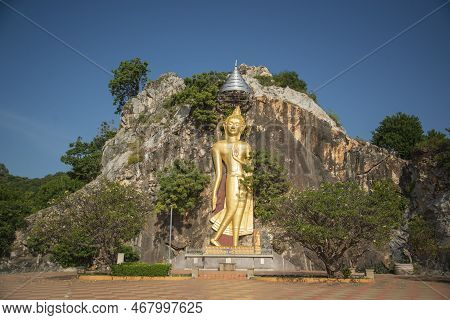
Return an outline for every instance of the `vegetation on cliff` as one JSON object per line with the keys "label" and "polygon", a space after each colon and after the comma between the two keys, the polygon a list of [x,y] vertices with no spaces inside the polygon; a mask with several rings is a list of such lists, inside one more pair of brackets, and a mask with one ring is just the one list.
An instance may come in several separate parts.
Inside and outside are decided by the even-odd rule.
{"label": "vegetation on cliff", "polygon": [[242,179],[242,181],[248,188],[252,190],[254,198],[254,213],[255,217],[259,218],[264,222],[269,221],[275,213],[274,202],[286,193],[290,186],[287,173],[283,166],[267,151],[257,151],[252,154],[251,162],[253,163],[249,166],[245,166],[244,170],[253,174]]}
{"label": "vegetation on cliff", "polygon": [[108,86],[111,94],[114,98],[113,105],[116,105],[116,113],[121,113],[124,105],[132,98],[136,96],[139,92],[143,88],[147,81],[148,67],[148,62],[142,61],[138,58],[134,58],[134,59],[122,61],[117,69],[112,70],[114,77],[110,81]]}
{"label": "vegetation on cliff", "polygon": [[131,187],[122,185],[116,182],[102,180],[98,189],[89,193],[80,192],[72,199],[68,199],[58,203],[56,213],[51,211],[43,212],[33,224],[27,243],[29,248],[32,252],[44,254],[50,253],[56,261],[63,266],[78,266],[83,265],[87,266],[93,264],[102,269],[110,267],[115,261],[115,256],[122,247],[124,243],[136,237],[143,227],[145,217],[149,212],[149,205],[147,197]]}
{"label": "vegetation on cliff", "polygon": [[184,80],[186,88],[180,92],[173,95],[165,102],[168,107],[185,104],[191,106],[191,116],[196,123],[207,128],[214,128],[220,118],[220,114],[217,110],[219,103],[217,100],[218,91],[225,81],[227,77],[227,72],[212,72],[196,74],[189,78],[185,78]]}
{"label": "vegetation on cliff", "polygon": [[201,172],[200,170],[193,162],[177,159],[172,165],[159,172],[157,178],[158,179],[159,189],[156,195],[156,199],[154,213],[169,212],[172,207],[176,213],[183,215],[190,213],[198,205],[200,198],[200,194],[204,189],[209,181],[209,177]]}
{"label": "vegetation on cliff", "polygon": [[285,71],[279,73],[272,76],[257,76],[255,77],[261,85],[266,86],[276,86],[284,88],[288,87],[299,92],[307,94],[311,98],[317,103],[317,96],[312,92],[308,92],[307,83],[303,80],[299,78],[298,74],[294,71]]}
{"label": "vegetation on cliff", "polygon": [[[438,166],[442,166],[444,168],[448,175],[450,175],[450,139],[443,133],[433,129],[428,131],[422,140],[416,144],[413,150],[412,155],[413,159],[415,159],[426,156],[430,157],[436,162]],[[445,130],[450,134],[450,127]]]}
{"label": "vegetation on cliff", "polygon": [[357,259],[374,246],[380,247],[389,242],[393,230],[401,225],[406,204],[405,198],[397,191],[395,185],[389,181],[379,181],[374,183],[372,191],[366,192],[354,182],[323,183],[318,189],[308,189],[302,192],[293,189],[287,194],[279,199],[277,206],[277,213],[273,218],[274,223],[282,228],[287,236],[313,251],[324,264],[328,275],[332,276],[344,267],[346,258],[350,260],[352,264],[356,265]]}

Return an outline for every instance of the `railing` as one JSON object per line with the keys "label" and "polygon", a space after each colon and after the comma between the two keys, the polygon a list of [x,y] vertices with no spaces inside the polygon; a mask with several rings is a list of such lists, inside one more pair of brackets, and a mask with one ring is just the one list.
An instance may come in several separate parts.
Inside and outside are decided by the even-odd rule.
{"label": "railing", "polygon": [[204,249],[196,248],[185,248],[185,254],[190,255],[273,255],[273,250],[269,248],[247,247],[220,247],[208,246]]}

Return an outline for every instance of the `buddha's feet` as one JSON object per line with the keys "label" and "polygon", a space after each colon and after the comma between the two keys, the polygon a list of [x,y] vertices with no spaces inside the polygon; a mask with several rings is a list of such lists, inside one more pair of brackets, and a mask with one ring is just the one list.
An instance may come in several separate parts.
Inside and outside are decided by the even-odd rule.
{"label": "buddha's feet", "polygon": [[211,244],[213,244],[215,246],[221,246],[221,245],[217,240],[213,239],[210,240]]}

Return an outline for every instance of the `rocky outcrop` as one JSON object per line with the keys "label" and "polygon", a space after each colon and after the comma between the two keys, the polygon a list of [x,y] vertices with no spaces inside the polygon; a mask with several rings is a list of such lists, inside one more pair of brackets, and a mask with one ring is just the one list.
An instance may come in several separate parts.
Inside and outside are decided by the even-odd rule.
{"label": "rocky outcrop", "polygon": [[[398,184],[408,164],[387,151],[370,144],[352,139],[307,95],[288,88],[263,87],[253,77],[257,75],[271,75],[267,68],[241,65],[243,76],[255,92],[255,102],[245,115],[248,125],[245,138],[255,150],[270,150],[284,165],[292,182],[301,189],[317,185],[324,181],[341,181],[355,178],[365,189],[369,188],[373,181],[382,178],[391,178]],[[212,161],[210,157],[210,147],[221,135],[220,126],[214,131],[196,126],[190,119],[190,105],[168,107],[165,101],[174,93],[181,91],[185,86],[183,80],[171,72],[150,83],[141,93],[126,105],[125,126],[121,127],[115,137],[106,143],[103,152],[101,176],[133,186],[148,193],[150,198],[154,197],[157,188],[156,173],[178,158],[194,160],[204,172],[212,176]],[[185,217],[174,216],[174,231],[171,251],[175,254],[187,247],[201,247],[206,244],[212,233],[209,222],[211,185],[202,194],[200,206],[193,215]],[[142,260],[149,262],[163,261],[168,255],[168,214],[150,215],[143,230],[134,243],[141,253]],[[314,258],[299,245],[289,246],[279,238],[273,239],[274,230],[263,230],[267,237],[272,237],[276,251],[301,269],[321,268],[313,262]],[[257,227],[265,228],[257,222]]]}
{"label": "rocky outcrop", "polygon": [[417,214],[423,217],[431,225],[435,231],[439,247],[442,248],[440,255],[435,262],[435,269],[450,271],[450,177],[447,170],[433,159],[434,154],[428,154],[424,153],[415,155],[410,163],[405,167],[400,185],[404,191],[410,198],[410,207],[408,213],[409,217]]}

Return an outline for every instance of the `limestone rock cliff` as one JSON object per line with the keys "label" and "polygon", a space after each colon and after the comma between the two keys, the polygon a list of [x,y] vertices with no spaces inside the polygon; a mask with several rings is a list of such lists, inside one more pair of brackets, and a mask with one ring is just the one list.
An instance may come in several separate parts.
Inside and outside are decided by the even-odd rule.
{"label": "limestone rock cliff", "polygon": [[[383,149],[351,138],[307,95],[288,88],[264,87],[255,79],[254,75],[271,75],[267,68],[241,65],[240,71],[255,93],[255,104],[245,115],[249,128],[246,139],[255,150],[269,150],[280,158],[294,184],[301,188],[317,186],[324,181],[341,181],[355,178],[364,188],[368,189],[373,181],[382,178],[390,178],[398,184],[409,163]],[[168,108],[163,102],[173,94],[180,91],[185,87],[183,79],[172,73],[168,73],[149,83],[143,91],[127,105],[127,113],[124,117],[125,126],[121,127],[115,137],[105,144],[102,161],[102,176],[128,184],[147,192],[153,198],[157,189],[156,172],[179,158],[190,159],[196,162],[205,173],[213,175],[210,146],[222,134],[219,127],[213,132],[197,126],[191,121],[189,104]],[[207,242],[212,232],[209,221],[211,185],[203,191],[200,205],[196,213],[185,218],[174,217],[174,229],[172,248],[175,254],[186,247],[200,248]],[[168,255],[168,214],[150,215],[140,235],[134,242],[145,262],[163,261]],[[273,242],[276,250],[301,269],[321,268],[310,261],[310,255],[299,245],[292,247],[285,246],[282,239]],[[448,207],[437,210],[447,211],[447,226],[448,222]],[[274,230],[267,230],[272,236]],[[448,206],[448,190],[446,196]]]}

